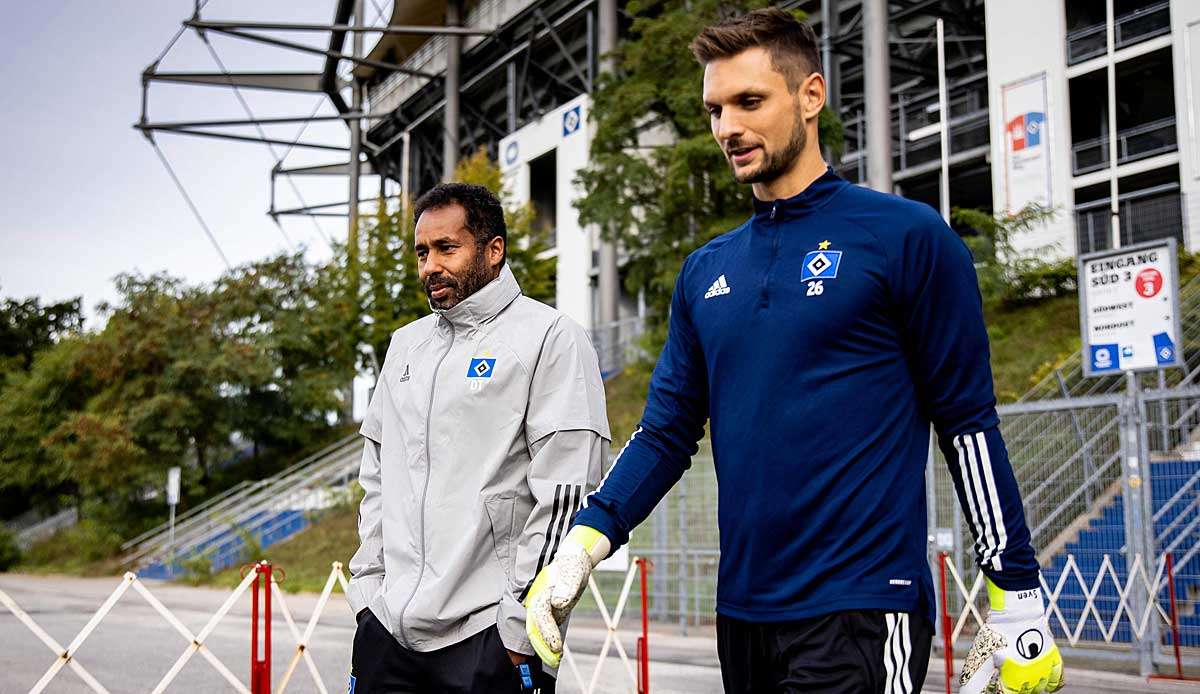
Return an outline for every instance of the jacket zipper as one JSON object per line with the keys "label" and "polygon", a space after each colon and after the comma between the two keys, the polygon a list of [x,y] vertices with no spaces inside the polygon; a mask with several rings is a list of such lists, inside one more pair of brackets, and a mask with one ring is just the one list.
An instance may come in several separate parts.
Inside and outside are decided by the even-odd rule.
{"label": "jacket zipper", "polygon": [[768,288],[771,271],[778,253],[779,237],[778,226],[776,222],[776,217],[778,206],[778,201],[773,201],[769,217],[771,233],[773,234],[772,241],[772,249],[764,275],[761,287],[760,303],[760,307],[765,308],[769,306],[769,295]]}
{"label": "jacket zipper", "polygon": [[425,543],[425,513],[429,481],[431,476],[430,443],[432,414],[438,374],[441,366],[451,350],[454,342],[454,325],[447,320],[450,330],[450,341],[434,368],[426,416],[425,438],[425,450],[426,472],[422,492],[419,518],[420,536],[420,559],[418,577],[409,596],[402,607],[398,618],[401,641],[408,646],[412,645],[405,628],[404,621],[406,611],[417,593],[424,573],[426,552]]}

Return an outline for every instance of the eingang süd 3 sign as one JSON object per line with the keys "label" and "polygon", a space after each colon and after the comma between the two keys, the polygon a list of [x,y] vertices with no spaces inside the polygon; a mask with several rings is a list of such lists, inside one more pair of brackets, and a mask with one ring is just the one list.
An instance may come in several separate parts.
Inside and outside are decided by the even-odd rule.
{"label": "eingang s\u00fcd 3 sign", "polygon": [[1169,238],[1161,240],[1087,254],[1079,257],[1080,310],[1084,373],[1089,376],[1181,366],[1184,360],[1180,352],[1182,338],[1179,321],[1176,239]]}

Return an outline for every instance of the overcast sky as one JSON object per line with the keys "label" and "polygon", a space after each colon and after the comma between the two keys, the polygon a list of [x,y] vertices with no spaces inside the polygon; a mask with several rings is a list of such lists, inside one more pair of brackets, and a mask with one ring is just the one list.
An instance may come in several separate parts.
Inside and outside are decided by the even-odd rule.
{"label": "overcast sky", "polygon": [[[38,0],[6,14],[0,45],[0,76],[9,93],[0,103],[0,210],[0,296],[22,298],[37,295],[47,302],[81,295],[90,317],[97,302],[115,298],[112,278],[121,272],[168,273],[197,283],[215,278],[226,268],[145,138],[130,126],[140,118],[142,74],[192,12],[193,0]],[[322,234],[345,240],[345,218],[314,220],[306,217],[281,218],[282,233],[265,213],[270,203],[269,171],[276,160],[266,146],[160,133],[156,138],[233,266],[303,245],[312,259],[327,257],[330,249]],[[243,118],[244,113],[231,89],[157,84],[151,86],[147,118],[152,121]],[[320,71],[322,58],[210,33],[213,48],[230,71]],[[335,0],[211,0],[203,12],[203,18],[330,22]],[[250,107],[257,117],[308,115],[320,101],[320,114],[334,113],[324,96],[243,90]],[[189,30],[158,67],[162,71],[217,71],[216,64],[201,40]],[[295,182],[308,204],[346,200],[345,178],[300,180]],[[344,146],[348,139],[344,124],[334,122],[310,125],[304,139]],[[345,159],[345,153],[294,149],[286,164],[328,163]],[[276,204],[281,209],[300,205],[290,188],[281,179]],[[269,127],[270,137],[294,140],[299,125]],[[288,39],[317,46],[328,41],[325,35],[289,34]],[[372,178],[364,181],[366,194],[378,189]],[[377,7],[390,8],[390,1],[376,0]],[[228,132],[253,134],[249,128]]]}

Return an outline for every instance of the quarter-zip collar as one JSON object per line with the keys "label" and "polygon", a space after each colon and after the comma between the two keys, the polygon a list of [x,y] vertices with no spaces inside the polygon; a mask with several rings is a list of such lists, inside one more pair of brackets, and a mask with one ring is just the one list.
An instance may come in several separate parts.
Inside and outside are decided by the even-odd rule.
{"label": "quarter-zip collar", "polygon": [[432,309],[455,327],[476,328],[488,322],[521,295],[521,290],[509,266],[505,262],[498,277],[473,294],[449,309]]}
{"label": "quarter-zip collar", "polygon": [[825,173],[796,195],[788,198],[765,201],[753,198],[756,222],[778,221],[798,218],[822,207],[845,186],[850,184],[836,174],[831,167],[827,167]]}

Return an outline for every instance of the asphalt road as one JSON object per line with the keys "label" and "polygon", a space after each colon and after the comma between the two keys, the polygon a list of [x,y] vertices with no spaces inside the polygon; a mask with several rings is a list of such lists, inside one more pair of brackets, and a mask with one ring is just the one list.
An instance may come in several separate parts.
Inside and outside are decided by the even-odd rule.
{"label": "asphalt road", "polygon": [[[77,651],[76,659],[112,694],[151,691],[190,644],[132,588],[127,592]],[[89,578],[0,574],[0,588],[63,647],[72,641],[113,590],[121,584],[121,577]],[[715,694],[722,691],[712,629],[696,629],[686,638],[665,627],[651,633],[651,690],[657,694]],[[0,694],[27,692],[57,659],[11,612],[0,605]],[[309,651],[329,693],[345,692],[355,622],[341,593],[333,593],[314,632]],[[205,641],[206,647],[244,683],[249,677],[250,592],[241,597]],[[200,633],[231,591],[149,582],[144,585],[194,634]],[[575,652],[577,672],[565,663],[559,677],[559,693],[574,694],[587,690],[577,682],[591,683],[606,631],[596,622],[574,620],[568,643]],[[1199,692],[1200,685],[1148,681],[1128,675],[1069,667],[1067,692]],[[203,657],[194,654],[167,691],[175,692],[228,692],[234,690]],[[297,648],[276,601],[272,651],[272,683],[277,688]],[[628,671],[613,651],[604,662],[594,692],[609,694],[632,691]],[[304,594],[284,598],[301,634],[317,604],[318,595]],[[63,668],[45,691],[69,694],[91,691],[70,668]],[[319,692],[304,662],[299,663],[286,691]],[[943,691],[942,661],[933,658],[924,692]],[[633,655],[636,634],[624,630],[620,636],[628,654]]]}

